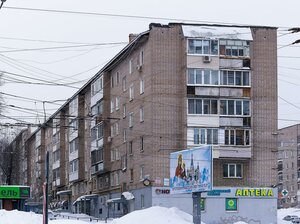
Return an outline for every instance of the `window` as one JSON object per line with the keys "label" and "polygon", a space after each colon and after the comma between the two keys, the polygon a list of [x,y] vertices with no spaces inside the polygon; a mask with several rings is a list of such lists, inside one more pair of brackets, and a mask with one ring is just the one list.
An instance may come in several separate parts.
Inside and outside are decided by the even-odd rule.
{"label": "window", "polygon": [[120,79],[120,73],[118,71],[116,74],[116,85],[119,85]]}
{"label": "window", "polygon": [[133,112],[129,113],[129,127],[133,127],[133,113],[131,113]]}
{"label": "window", "polygon": [[141,67],[144,63],[144,51],[140,51],[139,56],[139,63],[138,63]]}
{"label": "window", "polygon": [[133,70],[133,61],[131,58],[129,61],[129,74],[132,74]]}
{"label": "window", "polygon": [[93,96],[97,94],[98,92],[102,91],[103,87],[103,78],[101,75],[101,77],[97,79],[97,80],[92,83],[91,88],[91,95]]}
{"label": "window", "polygon": [[119,95],[117,98],[116,96],[116,100],[115,107],[116,111],[119,110],[120,99]]}
{"label": "window", "polygon": [[249,51],[249,43],[248,41],[236,40],[220,40],[220,55],[232,56],[237,57],[249,56],[250,52]]}
{"label": "window", "polygon": [[144,138],[142,135],[140,138],[140,151],[144,151]]}
{"label": "window", "polygon": [[188,114],[217,114],[218,112],[218,100],[202,99],[188,99]]}
{"label": "window", "polygon": [[279,161],[278,161],[277,165],[278,163],[278,171],[282,171],[283,169],[283,161],[281,160]]}
{"label": "window", "polygon": [[133,155],[133,141],[129,141],[128,146],[129,155]]}
{"label": "window", "polygon": [[59,161],[60,159],[60,149],[59,149],[53,152],[53,162]]}
{"label": "window", "polygon": [[201,85],[199,84],[206,85],[218,85],[219,83],[219,71],[217,70],[203,69],[189,68],[187,72],[187,80],[188,84],[194,84]]}
{"label": "window", "polygon": [[60,172],[59,168],[55,169],[53,171],[53,180],[59,179],[60,177]]}
{"label": "window", "polygon": [[143,180],[145,175],[144,172],[144,165],[141,165],[140,168],[140,180]]}
{"label": "window", "polygon": [[250,86],[250,75],[249,71],[245,71],[227,70],[223,70],[221,71],[220,72],[220,77],[221,85],[242,86]]}
{"label": "window", "polygon": [[53,135],[52,139],[52,143],[55,144],[59,143],[60,139],[60,132],[57,132],[57,133]]}
{"label": "window", "polygon": [[70,111],[71,114],[76,113],[78,108],[78,98],[77,97],[71,101],[69,105]]}
{"label": "window", "polygon": [[98,149],[91,152],[91,164],[93,165],[103,161],[103,149],[102,147]]}
{"label": "window", "polygon": [[69,123],[69,134],[71,134],[75,132],[77,129],[78,131],[78,123],[76,118],[74,119],[72,119]]}
{"label": "window", "polygon": [[225,130],[225,145],[250,145],[250,130],[236,129],[227,129],[229,130]]}
{"label": "window", "polygon": [[134,170],[132,169],[130,169],[130,182],[133,182],[134,180]]}
{"label": "window", "polygon": [[127,140],[127,134],[126,131],[127,133],[126,129],[123,129],[123,142],[126,142]]}
{"label": "window", "polygon": [[70,173],[78,171],[78,159],[76,159],[72,161],[70,163]]}
{"label": "window", "polygon": [[144,81],[141,77],[140,79],[140,94],[143,94],[144,92]]}
{"label": "window", "polygon": [[194,144],[210,144],[217,145],[218,143],[218,129],[210,129],[198,128],[194,128]]}
{"label": "window", "polygon": [[124,93],[126,90],[126,77],[125,75],[122,79],[122,87]]}
{"label": "window", "polygon": [[114,86],[114,75],[111,75],[111,88],[115,87]]}
{"label": "window", "polygon": [[230,115],[245,116],[249,116],[250,114],[250,101],[248,100],[220,100],[220,114],[223,115]]}
{"label": "window", "polygon": [[103,123],[101,123],[91,129],[91,141],[93,141],[103,138]]}
{"label": "window", "polygon": [[144,120],[144,108],[142,107],[140,107],[140,113],[139,111],[140,117],[140,122],[143,122]]}
{"label": "window", "polygon": [[127,167],[127,154],[126,154],[122,156],[121,161],[122,164],[121,165],[123,171],[126,171]]}
{"label": "window", "polygon": [[218,55],[218,40],[213,40],[195,39],[188,39],[188,54],[203,54]]}
{"label": "window", "polygon": [[99,115],[101,115],[103,112],[103,101],[101,100],[97,102],[96,105],[95,105],[91,108],[92,116]]}
{"label": "window", "polygon": [[79,146],[78,142],[78,138],[76,138],[69,143],[69,148],[70,154],[78,150]]}
{"label": "window", "polygon": [[134,87],[132,83],[129,88],[129,101],[133,100],[134,96]]}
{"label": "window", "polygon": [[119,133],[119,125],[117,121],[114,125],[115,125],[115,135],[118,135]]}
{"label": "window", "polygon": [[[278,179],[280,183],[283,182],[283,174],[281,170],[279,173],[278,171]],[[299,174],[299,173],[298,172],[298,174]]]}
{"label": "window", "polygon": [[144,208],[145,206],[145,198],[143,194],[141,194],[141,208]]}
{"label": "window", "polygon": [[126,116],[126,104],[124,102],[123,107],[123,118],[127,117]]}
{"label": "window", "polygon": [[229,164],[223,164],[223,177],[226,178],[242,178],[242,172],[243,172],[242,168],[242,164],[231,163]]}
{"label": "window", "polygon": [[111,106],[110,111],[112,114],[114,111],[114,100],[112,98],[111,102]]}

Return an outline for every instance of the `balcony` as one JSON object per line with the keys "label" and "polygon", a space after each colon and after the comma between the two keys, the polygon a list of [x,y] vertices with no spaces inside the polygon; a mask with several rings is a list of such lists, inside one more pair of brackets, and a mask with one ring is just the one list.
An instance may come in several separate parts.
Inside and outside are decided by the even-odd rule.
{"label": "balcony", "polygon": [[92,165],[91,169],[91,173],[92,175],[98,173],[96,172],[103,171],[104,170],[104,166],[103,162],[100,162],[100,163],[93,165]]}

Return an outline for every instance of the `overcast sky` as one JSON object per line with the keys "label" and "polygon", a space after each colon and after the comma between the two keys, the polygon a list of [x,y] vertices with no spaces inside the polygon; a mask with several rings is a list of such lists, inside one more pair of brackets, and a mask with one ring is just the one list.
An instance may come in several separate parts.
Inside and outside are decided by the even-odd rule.
{"label": "overcast sky", "polygon": [[[0,71],[5,71],[3,78],[4,82],[0,91],[10,95],[4,95],[7,106],[4,115],[33,123],[43,122],[43,101],[66,100],[76,92],[75,88],[60,86],[49,86],[27,83],[41,83],[45,80],[49,83],[63,83],[70,86],[80,87],[91,77],[128,42],[128,33],[139,33],[147,30],[151,22],[162,23],[177,22],[223,23],[278,26],[278,79],[279,127],[283,127],[300,122],[300,45],[282,47],[300,38],[300,34],[288,34],[287,30],[292,27],[300,27],[299,11],[300,5],[300,0],[275,0],[271,1],[253,0],[249,1],[231,0],[200,1],[192,0],[185,1],[179,0],[159,0],[143,1],[131,0],[123,1],[112,0],[108,1],[92,0],[7,0],[0,11]],[[53,114],[59,106],[51,103],[45,103],[45,108],[48,115]],[[19,122],[15,120],[4,120],[0,118],[0,123],[8,122],[13,123]],[[45,10],[54,10],[66,12],[51,12]],[[44,9],[44,11],[38,11],[33,9]],[[19,98],[24,97],[29,99]]]}

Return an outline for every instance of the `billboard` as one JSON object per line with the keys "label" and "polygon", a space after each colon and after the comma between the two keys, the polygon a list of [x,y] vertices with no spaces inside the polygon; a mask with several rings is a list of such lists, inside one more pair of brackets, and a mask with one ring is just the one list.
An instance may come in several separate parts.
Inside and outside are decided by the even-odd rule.
{"label": "billboard", "polygon": [[193,148],[175,152],[170,154],[170,188],[171,194],[182,193],[203,192],[212,190],[212,146],[205,146],[201,147]]}

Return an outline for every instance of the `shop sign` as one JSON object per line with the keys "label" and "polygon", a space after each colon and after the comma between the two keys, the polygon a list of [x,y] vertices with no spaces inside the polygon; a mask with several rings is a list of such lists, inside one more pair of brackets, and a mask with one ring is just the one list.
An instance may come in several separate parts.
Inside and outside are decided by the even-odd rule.
{"label": "shop sign", "polygon": [[200,203],[200,207],[201,211],[204,211],[205,209],[205,198],[201,198]]}
{"label": "shop sign", "polygon": [[226,211],[237,211],[237,198],[226,198]]}
{"label": "shop sign", "polygon": [[156,189],[155,192],[157,194],[170,194],[170,190],[168,189]]}
{"label": "shop sign", "polygon": [[30,194],[29,187],[25,187],[11,186],[0,186],[0,199],[14,199],[29,198]]}
{"label": "shop sign", "polygon": [[215,189],[217,190],[208,191],[207,194],[209,196],[220,196],[222,192],[223,193],[231,193],[231,189]]}
{"label": "shop sign", "polygon": [[244,189],[237,189],[235,195],[235,196],[246,197],[273,197],[274,195],[274,193],[272,189],[260,188],[248,188]]}

